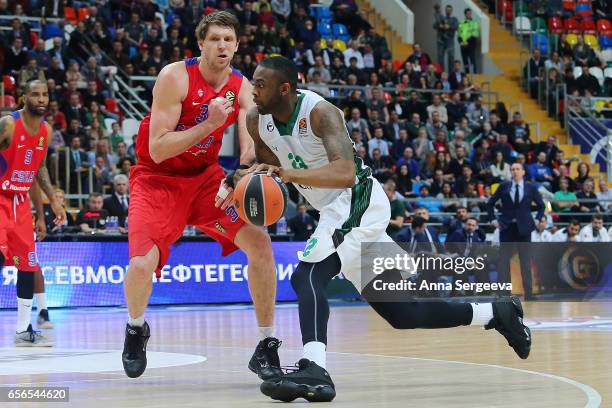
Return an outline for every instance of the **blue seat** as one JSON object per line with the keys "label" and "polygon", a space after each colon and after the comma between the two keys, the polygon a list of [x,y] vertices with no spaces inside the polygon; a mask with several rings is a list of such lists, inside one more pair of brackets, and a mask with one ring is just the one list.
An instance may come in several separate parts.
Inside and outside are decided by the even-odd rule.
{"label": "blue seat", "polygon": [[333,18],[331,17],[319,17],[317,21],[317,25],[322,24],[329,24],[331,27],[331,25],[333,22]]}
{"label": "blue seat", "polygon": [[332,27],[332,33],[334,38],[340,39],[346,42],[348,42],[349,41],[351,37],[346,26],[343,24],[333,24]]}
{"label": "blue seat", "polygon": [[44,40],[56,37],[63,37],[63,30],[56,24],[46,24],[42,29],[41,35]]}
{"label": "blue seat", "polygon": [[311,6],[309,12],[310,16],[317,18],[317,19],[322,18],[332,18],[333,16],[330,8],[326,7],[316,6]]}
{"label": "blue seat", "polygon": [[612,48],[612,36],[608,36],[604,35],[605,36],[599,36],[599,41],[601,48],[601,49],[606,50]]}
{"label": "blue seat", "polygon": [[532,43],[534,48],[538,48],[540,51],[542,55],[548,55],[549,51],[549,43],[548,38],[545,34],[539,33],[535,33],[532,37]]}
{"label": "blue seat", "polygon": [[332,28],[330,24],[326,24],[325,23],[321,24],[317,24],[317,30],[321,36],[321,37],[326,38],[331,37],[332,35]]}

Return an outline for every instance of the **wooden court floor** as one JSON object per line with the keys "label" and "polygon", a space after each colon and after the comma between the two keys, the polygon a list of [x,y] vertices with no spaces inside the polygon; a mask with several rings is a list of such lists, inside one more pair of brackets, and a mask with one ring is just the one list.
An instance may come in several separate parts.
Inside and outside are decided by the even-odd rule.
{"label": "wooden court floor", "polygon": [[[519,359],[496,332],[473,327],[439,330],[397,331],[390,328],[366,306],[332,307],[329,335],[328,369],[336,384],[337,396],[333,403],[321,406],[354,407],[612,407],[612,303],[527,303],[526,316],[531,323],[534,342],[530,358],[525,361]],[[174,308],[151,308],[147,316],[153,330],[149,346],[149,368],[140,379],[128,379],[122,372],[120,359],[126,313],[125,309],[100,309],[51,311],[57,328],[52,331],[56,344],[54,349],[12,348],[12,335],[16,311],[0,311],[0,326],[3,334],[0,346],[0,386],[29,385],[66,386],[70,388],[70,403],[0,403],[1,407],[160,407],[279,407],[284,404],[269,400],[259,392],[260,381],[246,367],[255,345],[257,335],[252,309],[245,307],[223,308]],[[279,308],[277,315],[277,335],[283,342],[280,352],[282,365],[291,365],[299,359],[301,346],[297,308],[291,305]],[[306,401],[293,402],[303,407]]]}

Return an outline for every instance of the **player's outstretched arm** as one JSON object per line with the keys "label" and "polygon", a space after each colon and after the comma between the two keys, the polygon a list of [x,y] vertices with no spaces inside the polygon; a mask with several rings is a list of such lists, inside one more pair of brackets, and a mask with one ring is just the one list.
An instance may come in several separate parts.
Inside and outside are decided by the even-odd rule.
{"label": "player's outstretched arm", "polygon": [[321,188],[351,188],[356,182],[356,172],[354,158],[354,150],[346,129],[344,119],[338,109],[328,101],[320,101],[310,113],[310,121],[314,134],[322,139],[330,164],[314,169],[280,169],[279,174],[284,182],[292,182],[298,184]]}
{"label": "player's outstretched arm", "polygon": [[14,131],[14,119],[9,115],[0,118],[0,152],[6,150],[10,144],[12,140],[12,136]]}
{"label": "player's outstretched arm", "polygon": [[188,91],[188,75],[181,62],[164,66],[157,79],[153,91],[153,101],[151,111],[149,142],[149,152],[153,160],[158,163],[181,154],[225,123],[226,119],[233,109],[231,102],[223,98],[216,98],[211,101],[208,107],[208,118],[197,125],[186,130],[180,131],[175,130],[181,115],[182,102]]}

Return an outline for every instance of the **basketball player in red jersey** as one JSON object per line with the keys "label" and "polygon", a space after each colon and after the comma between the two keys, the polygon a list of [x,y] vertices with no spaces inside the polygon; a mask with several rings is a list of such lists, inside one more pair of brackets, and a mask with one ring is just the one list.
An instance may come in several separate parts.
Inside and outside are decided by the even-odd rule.
{"label": "basketball player in red jersey", "polygon": [[231,188],[224,181],[226,177],[218,161],[224,130],[237,121],[240,146],[240,163],[246,168],[255,160],[253,143],[246,129],[246,112],[253,106],[250,82],[229,65],[238,46],[238,21],[232,13],[218,11],[205,16],[198,25],[195,32],[202,57],[169,64],[161,70],[154,86],[151,112],[141,123],[137,139],[138,164],[130,171],[130,187],[129,230],[130,262],[124,285],[129,317],[126,327],[122,361],[126,374],[132,378],[140,376],[146,369],[146,345],[151,332],[144,315],[152,289],[151,273],[159,273],[169,256],[169,246],[179,239],[186,224],[193,225],[213,238],[222,246],[222,254],[226,255],[239,248],[246,253],[249,264],[249,286],[262,339],[249,363],[249,369],[264,379],[280,375],[278,352],[279,341],[273,337],[273,325],[276,284],[274,261],[269,236],[261,229],[245,224],[239,219],[234,207],[215,207],[215,201],[223,202]]}
{"label": "basketball player in red jersey", "polygon": [[56,217],[54,221],[58,224],[63,223],[66,218],[66,214],[60,203],[56,202],[48,171],[45,165],[48,145],[52,134],[51,126],[42,120],[49,101],[47,83],[37,80],[26,84],[24,108],[0,119],[0,265],[15,266],[18,270],[17,284],[18,318],[15,339],[15,346],[52,346],[51,342],[38,332],[34,332],[30,323],[32,302],[34,290],[34,276],[39,267],[35,251],[34,232],[32,222],[32,214],[27,194],[35,181],[49,198],[52,209]]}

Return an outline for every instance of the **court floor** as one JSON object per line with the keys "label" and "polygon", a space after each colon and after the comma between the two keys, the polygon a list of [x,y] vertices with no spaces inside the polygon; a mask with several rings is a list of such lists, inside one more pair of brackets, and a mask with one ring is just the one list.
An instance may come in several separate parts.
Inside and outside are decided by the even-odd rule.
{"label": "court floor", "polygon": [[[331,404],[336,407],[612,407],[612,303],[548,303],[526,303],[526,316],[532,328],[534,345],[529,360],[520,360],[497,332],[468,327],[440,330],[395,331],[367,307],[362,305],[332,307],[329,335],[328,369],[336,385],[337,397]],[[3,334],[0,344],[0,386],[28,385],[69,386],[70,403],[0,403],[1,407],[147,407],[280,407],[283,403],[273,402],[259,392],[260,380],[245,367],[255,347],[257,333],[252,309],[248,307],[213,308],[173,307],[150,309],[147,315],[153,333],[149,343],[149,369],[138,379],[128,379],[122,371],[120,357],[126,313],[125,309],[51,310],[51,316],[56,325],[53,335],[57,346],[51,349],[11,347],[16,311],[0,311],[0,328]],[[282,305],[277,312],[277,335],[283,342],[280,352],[282,365],[292,365],[299,359],[301,346],[297,308],[293,305]]]}

